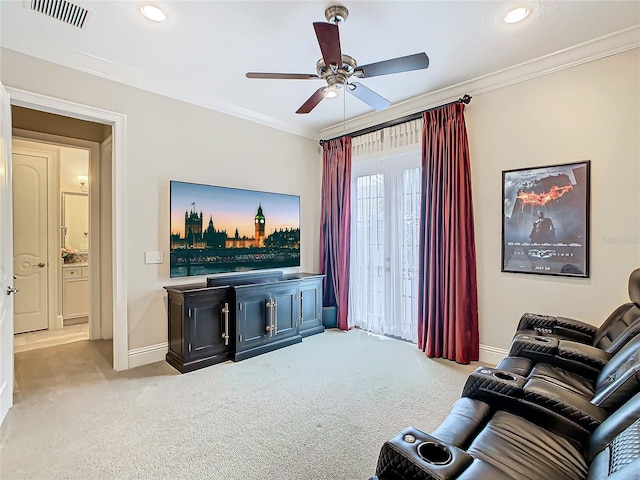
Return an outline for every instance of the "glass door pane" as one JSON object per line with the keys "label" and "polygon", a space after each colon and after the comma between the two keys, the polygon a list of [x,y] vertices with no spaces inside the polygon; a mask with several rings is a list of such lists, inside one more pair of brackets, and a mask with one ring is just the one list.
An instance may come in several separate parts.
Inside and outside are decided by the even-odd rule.
{"label": "glass door pane", "polygon": [[353,173],[352,232],[350,299],[350,316],[355,325],[373,333],[390,335],[413,341],[417,341],[417,300],[418,240],[420,197],[420,173],[418,153],[355,165]]}
{"label": "glass door pane", "polygon": [[385,245],[384,236],[384,174],[374,174],[357,177],[356,182],[356,192],[355,231],[353,235],[356,242],[356,248],[352,250],[351,285],[357,285],[357,289],[367,292],[366,295],[357,295],[351,297],[351,302],[355,302],[358,319],[356,325],[371,331],[378,331],[382,329],[383,316],[385,312],[385,300],[384,249]]}

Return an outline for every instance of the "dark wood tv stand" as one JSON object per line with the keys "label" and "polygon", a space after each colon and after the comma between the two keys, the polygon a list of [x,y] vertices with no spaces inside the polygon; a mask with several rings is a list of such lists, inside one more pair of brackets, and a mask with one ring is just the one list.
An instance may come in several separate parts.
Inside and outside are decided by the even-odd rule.
{"label": "dark wood tv stand", "polygon": [[206,282],[186,285],[165,286],[168,296],[168,330],[169,348],[166,358],[167,362],[183,373],[191,371],[228,360],[238,361],[300,342],[303,337],[323,332],[322,315],[322,275],[303,273],[285,275],[281,272],[260,273],[208,278]]}

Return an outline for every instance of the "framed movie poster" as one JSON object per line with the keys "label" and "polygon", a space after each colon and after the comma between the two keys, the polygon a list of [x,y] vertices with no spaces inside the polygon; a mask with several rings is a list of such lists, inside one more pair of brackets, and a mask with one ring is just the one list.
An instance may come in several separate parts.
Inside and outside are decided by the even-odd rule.
{"label": "framed movie poster", "polygon": [[524,273],[587,278],[589,274],[589,204],[590,160],[576,163],[502,171],[502,182],[503,219],[502,228],[502,271]]}

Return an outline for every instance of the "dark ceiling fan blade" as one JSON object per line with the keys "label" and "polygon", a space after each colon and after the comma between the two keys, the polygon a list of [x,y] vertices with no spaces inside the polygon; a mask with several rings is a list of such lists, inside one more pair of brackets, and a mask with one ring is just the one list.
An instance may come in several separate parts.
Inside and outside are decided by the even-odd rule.
{"label": "dark ceiling fan blade", "polygon": [[260,79],[293,79],[297,80],[316,79],[322,78],[315,74],[307,74],[285,73],[271,73],[253,72],[249,72],[245,74],[247,78]]}
{"label": "dark ceiling fan blade", "polygon": [[325,92],[327,87],[321,87],[295,112],[298,114],[305,114],[311,112],[325,97]]}
{"label": "dark ceiling fan blade", "polygon": [[[351,82],[347,88],[349,93],[378,111],[384,110],[391,105],[391,102],[358,82]],[[356,88],[351,88],[352,86]]]}
{"label": "dark ceiling fan blade", "polygon": [[322,22],[314,22],[313,24],[319,44],[325,64],[328,66],[333,65],[342,66],[342,56],[340,44],[340,40],[338,26],[334,24]]}
{"label": "dark ceiling fan blade", "polygon": [[429,59],[425,52],[420,53],[365,65],[359,66],[356,69],[354,75],[360,78],[364,78],[416,70],[425,69],[429,67]]}

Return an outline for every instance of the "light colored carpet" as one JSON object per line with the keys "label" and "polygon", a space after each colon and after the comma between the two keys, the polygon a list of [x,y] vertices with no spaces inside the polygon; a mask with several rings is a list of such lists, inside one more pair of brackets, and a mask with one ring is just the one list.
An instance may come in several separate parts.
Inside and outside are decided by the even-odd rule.
{"label": "light colored carpet", "polygon": [[1,429],[0,479],[170,479],[263,480],[365,480],[373,474],[382,443],[409,424],[428,432],[435,429],[459,395],[472,366],[463,366],[449,361],[428,359],[413,344],[352,331],[347,333],[333,330],[304,339],[302,343],[237,363],[227,362],[181,376],[164,361],[117,374],[109,368],[110,342],[81,342],[16,354],[16,401]]}

